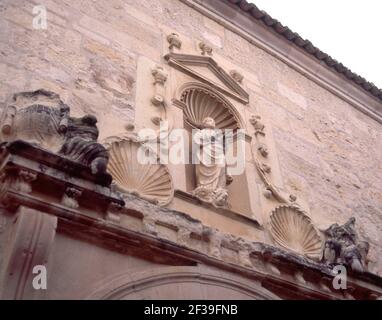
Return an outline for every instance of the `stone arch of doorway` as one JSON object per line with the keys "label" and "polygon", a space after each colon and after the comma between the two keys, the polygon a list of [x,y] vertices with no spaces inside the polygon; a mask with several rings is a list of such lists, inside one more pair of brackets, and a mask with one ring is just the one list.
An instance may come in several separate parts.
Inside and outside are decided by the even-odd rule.
{"label": "stone arch of doorway", "polygon": [[128,272],[113,277],[99,283],[96,288],[86,299],[114,300],[137,299],[228,299],[238,299],[242,300],[254,299],[258,300],[275,299],[281,299],[268,290],[262,287],[259,281],[246,279],[220,270],[212,270],[204,266],[188,267],[190,266],[164,267],[132,273]]}

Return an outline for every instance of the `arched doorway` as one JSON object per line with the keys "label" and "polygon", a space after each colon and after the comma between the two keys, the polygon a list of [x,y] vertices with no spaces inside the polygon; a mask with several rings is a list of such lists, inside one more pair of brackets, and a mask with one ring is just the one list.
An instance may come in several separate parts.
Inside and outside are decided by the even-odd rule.
{"label": "arched doorway", "polygon": [[188,267],[163,267],[156,269],[140,271],[133,273],[127,272],[100,283],[96,290],[87,297],[87,299],[125,300],[136,299],[161,299],[165,300],[178,299],[212,299],[253,300],[281,299],[268,290],[262,287],[260,283],[254,280],[250,280],[219,270],[215,270],[202,266]]}

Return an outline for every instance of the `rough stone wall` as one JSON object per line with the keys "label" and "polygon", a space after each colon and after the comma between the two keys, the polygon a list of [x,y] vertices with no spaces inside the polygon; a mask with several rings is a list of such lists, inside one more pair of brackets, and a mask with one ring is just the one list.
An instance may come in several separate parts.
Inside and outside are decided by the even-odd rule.
{"label": "rough stone wall", "polygon": [[[43,88],[57,92],[71,106],[73,115],[88,113],[96,115],[100,122],[100,127],[122,127],[134,118],[134,106],[136,87],[136,68],[138,56],[145,56],[159,63],[163,54],[164,40],[169,28],[196,40],[205,40],[213,46],[215,52],[249,73],[245,81],[250,97],[250,109],[259,113],[270,123],[270,130],[276,142],[278,156],[285,188],[308,200],[312,216],[325,227],[335,222],[343,223],[351,216],[355,216],[361,236],[371,243],[372,271],[382,273],[382,125],[361,113],[335,95],[314,83],[279,60],[191,8],[178,0],[113,0],[105,1],[77,0],[1,0],[0,5],[0,102],[2,103],[14,92]],[[48,30],[33,30],[32,25],[32,7],[38,4],[45,4],[48,11]]]}

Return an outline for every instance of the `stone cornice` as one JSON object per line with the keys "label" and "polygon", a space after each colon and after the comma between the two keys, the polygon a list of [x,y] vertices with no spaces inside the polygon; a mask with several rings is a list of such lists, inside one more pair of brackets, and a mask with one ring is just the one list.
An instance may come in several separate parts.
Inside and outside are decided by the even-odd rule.
{"label": "stone cornice", "polygon": [[[71,216],[59,217],[58,231],[70,234],[72,236],[96,243],[124,253],[166,264],[175,265],[191,265],[204,264],[237,274],[249,279],[261,281],[263,287],[271,290],[275,288],[281,289],[286,297],[292,295],[296,299],[349,299],[348,295],[342,295],[346,292],[330,289],[333,276],[329,268],[322,264],[289,253],[271,246],[261,243],[254,243],[250,255],[251,266],[247,266],[224,259],[212,256],[208,253],[197,250],[167,239],[159,231],[156,235],[139,232],[110,223],[95,223],[94,218],[86,219],[80,219]],[[351,297],[358,299],[374,299],[382,294],[382,278],[369,273],[354,274],[349,277],[348,286],[352,291]],[[149,206],[158,207],[138,198],[131,197],[127,202],[127,207],[132,200],[136,206],[145,208]],[[134,210],[126,209],[124,214],[137,214]]]}
{"label": "stone cornice", "polygon": [[262,21],[254,19],[251,15],[228,1],[216,0],[179,0],[181,1],[235,33],[279,59],[294,69],[347,102],[357,109],[382,124],[382,105],[380,100],[357,84],[326,64],[322,63],[315,57],[286,39],[270,27],[265,25]]}
{"label": "stone cornice", "polygon": [[[264,288],[277,288],[283,292],[283,297],[290,297],[320,299],[348,299],[349,295],[357,299],[374,299],[382,295],[382,279],[367,272],[360,274],[349,271],[348,287],[353,288],[349,293],[331,289],[331,282],[334,275],[326,265],[265,244],[251,241],[213,229],[184,213],[161,207],[127,193],[123,200],[109,188],[100,185],[90,177],[86,167],[75,165],[71,160],[21,141],[16,141],[1,145],[0,161],[1,175],[0,201],[9,209],[9,214],[20,207],[35,210],[42,214],[48,214],[58,219],[57,231],[71,234],[73,237],[92,241],[94,245],[107,246],[109,249],[170,265],[194,265],[201,263],[241,275],[247,278],[260,281]],[[73,167],[78,169],[77,176],[72,175]]]}

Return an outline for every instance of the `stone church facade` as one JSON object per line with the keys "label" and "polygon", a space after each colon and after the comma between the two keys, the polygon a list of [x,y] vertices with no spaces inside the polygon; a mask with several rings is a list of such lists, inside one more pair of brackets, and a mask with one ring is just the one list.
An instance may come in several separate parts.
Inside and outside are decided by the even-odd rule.
{"label": "stone church facade", "polygon": [[[381,299],[382,288],[382,91],[329,56],[264,12],[243,0],[112,0],[108,1],[34,0],[4,1],[0,2],[0,180],[0,299]],[[172,147],[185,158],[190,158],[195,131],[202,149],[225,162],[221,167],[201,161],[164,161]],[[219,157],[214,149],[219,129],[223,133],[224,146]],[[156,161],[143,162],[138,156],[144,152]],[[237,171],[227,161],[230,155],[242,169]]]}

